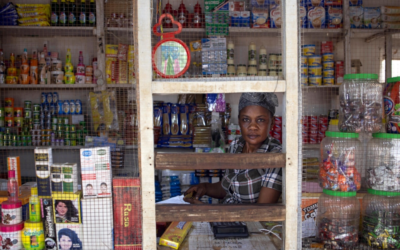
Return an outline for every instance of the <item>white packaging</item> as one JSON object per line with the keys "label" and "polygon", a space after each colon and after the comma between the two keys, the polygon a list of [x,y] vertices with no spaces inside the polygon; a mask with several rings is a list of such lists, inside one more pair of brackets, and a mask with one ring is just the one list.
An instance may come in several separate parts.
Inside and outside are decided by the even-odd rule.
{"label": "white packaging", "polygon": [[271,19],[270,27],[273,28],[281,28],[282,24],[281,6],[279,5],[275,5],[270,7],[270,21]]}
{"label": "white packaging", "polygon": [[96,180],[97,186],[96,188],[98,197],[111,197],[112,195],[111,175],[111,173],[110,169],[108,170],[96,170]]}
{"label": "white packaging", "polygon": [[308,28],[326,28],[326,11],[324,7],[316,6],[318,7],[310,7],[309,6],[307,15],[308,23]]}
{"label": "white packaging", "polygon": [[84,214],[82,223],[83,239],[83,249],[90,249],[103,250],[113,249],[113,213],[112,198],[104,198],[100,199],[82,199],[82,214]]}
{"label": "white packaging", "polygon": [[77,163],[66,163],[62,165],[62,176],[63,192],[67,192],[74,193],[78,191],[78,178]]}
{"label": "white packaging", "polygon": [[363,25],[363,15],[364,11],[363,7],[359,6],[353,6],[349,7],[349,13],[351,28],[361,28]]}
{"label": "white packaging", "polygon": [[[56,224],[57,238],[57,245],[58,249],[65,249],[84,250],[83,245],[82,240],[83,242],[82,224]],[[88,249],[95,249],[93,248],[85,248]]]}
{"label": "white packaging", "polygon": [[381,20],[381,16],[380,7],[364,7],[363,21],[364,27],[364,28],[373,29],[379,28]]}
{"label": "white packaging", "polygon": [[82,183],[83,197],[86,198],[97,198],[96,183],[95,159],[94,155],[95,149],[93,148],[88,148],[86,149],[82,149],[80,150],[81,172]]}

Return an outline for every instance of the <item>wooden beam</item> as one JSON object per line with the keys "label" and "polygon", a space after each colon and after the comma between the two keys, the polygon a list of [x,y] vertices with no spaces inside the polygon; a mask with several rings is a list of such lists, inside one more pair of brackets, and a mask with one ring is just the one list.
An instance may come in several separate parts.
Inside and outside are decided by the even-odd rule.
{"label": "wooden beam", "polygon": [[281,153],[272,153],[264,154],[266,153],[246,154],[212,154],[190,153],[156,153],[155,162],[156,169],[186,170],[201,169],[254,169],[277,168],[281,168],[285,167],[285,154]]}
{"label": "wooden beam", "polygon": [[238,205],[229,204],[211,205],[207,204],[191,205],[161,204],[156,206],[156,218],[157,222],[186,221],[196,221],[219,222],[248,221],[283,221],[285,218],[285,214],[286,210],[284,205],[280,204],[236,204]]}
{"label": "wooden beam", "polygon": [[391,33],[387,33],[385,36],[385,79],[391,78],[392,76],[392,56],[393,58],[392,46],[393,42],[392,41],[392,35]]}
{"label": "wooden beam", "polygon": [[349,7],[349,1],[344,1],[343,6],[344,29],[345,33],[344,45],[345,69],[345,74],[350,74],[351,72],[351,52],[350,47],[351,37],[352,33],[350,27]]}

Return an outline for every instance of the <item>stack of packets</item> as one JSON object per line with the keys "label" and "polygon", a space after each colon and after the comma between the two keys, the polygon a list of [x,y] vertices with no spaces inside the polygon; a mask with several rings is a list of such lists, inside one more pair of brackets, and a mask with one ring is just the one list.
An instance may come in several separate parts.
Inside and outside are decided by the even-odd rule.
{"label": "stack of packets", "polygon": [[192,222],[186,222],[183,221],[179,222],[172,222],[170,225],[161,237],[159,243],[159,245],[164,246],[171,247],[169,248],[177,249],[181,246],[183,241],[188,233],[192,225]]}
{"label": "stack of packets", "polygon": [[50,18],[50,5],[48,4],[17,4],[17,9],[18,15],[19,17],[18,22],[20,26],[50,26],[49,20]]}
{"label": "stack of packets", "polygon": [[130,83],[130,84],[134,83],[135,72],[134,67],[134,46],[132,45],[118,44],[120,45],[106,45],[106,78],[107,84],[126,84]]}
{"label": "stack of packets", "polygon": [[379,29],[400,29],[400,7],[392,6],[368,7],[362,7],[362,1],[358,0],[357,4],[352,4],[349,9],[349,13],[351,28],[356,28]]}
{"label": "stack of packets", "polygon": [[10,2],[8,3],[0,9],[0,25],[5,26],[13,26],[18,25],[18,21],[17,23],[18,16],[17,11],[14,5]]}
{"label": "stack of packets", "polygon": [[[162,200],[166,200],[173,197],[181,195],[181,189],[180,185],[181,185],[180,181],[179,176],[163,176],[162,178],[162,182],[160,183],[157,182],[159,186],[159,191],[161,191],[162,195]],[[160,199],[159,193],[156,193],[156,197]],[[157,185],[156,183],[156,187],[157,189]]]}

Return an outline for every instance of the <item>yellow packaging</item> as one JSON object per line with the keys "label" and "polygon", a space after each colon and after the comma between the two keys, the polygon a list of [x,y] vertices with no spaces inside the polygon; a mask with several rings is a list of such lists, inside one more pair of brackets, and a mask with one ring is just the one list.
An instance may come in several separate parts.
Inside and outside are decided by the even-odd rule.
{"label": "yellow packaging", "polygon": [[29,10],[40,8],[50,8],[50,5],[48,4],[16,4],[16,6],[20,9],[26,10],[31,9]]}
{"label": "yellow packaging", "polygon": [[117,70],[116,66],[117,60],[117,58],[111,58],[107,57],[106,60],[106,80],[107,84],[115,84]]}
{"label": "yellow packaging", "polygon": [[49,22],[47,21],[41,21],[39,22],[31,22],[19,24],[19,26],[50,26]]}
{"label": "yellow packaging", "polygon": [[17,9],[18,16],[21,18],[30,17],[32,17],[44,15],[50,16],[50,8],[36,8],[34,9]]}
{"label": "yellow packaging", "polygon": [[118,45],[106,45],[106,57],[109,58],[117,58],[118,52]]}
{"label": "yellow packaging", "polygon": [[118,83],[121,84],[127,84],[128,82],[128,63],[125,61],[120,61],[119,59],[118,64]]}
{"label": "yellow packaging", "polygon": [[165,246],[175,249],[179,249],[181,245],[192,225],[192,222],[186,222],[183,221],[179,222],[172,222],[170,225],[161,237],[158,245]]}
{"label": "yellow packaging", "polygon": [[20,157],[18,156],[9,156],[11,157],[7,157],[7,162],[8,170],[15,170],[15,176],[18,183],[18,186],[20,186],[22,185],[21,178],[20,161]]}
{"label": "yellow packaging", "polygon": [[201,44],[201,40],[198,40],[190,42],[190,51],[193,52],[201,51],[202,47]]}
{"label": "yellow packaging", "polygon": [[134,52],[135,54],[134,50],[135,52],[134,47],[134,45],[129,45],[128,54],[128,62],[133,63],[134,61],[135,56]]}
{"label": "yellow packaging", "polygon": [[44,15],[40,15],[42,16],[31,17],[27,17],[18,19],[17,21],[21,24],[31,23],[40,22],[49,22],[49,20],[48,16]]}
{"label": "yellow packaging", "polygon": [[134,64],[133,62],[129,62],[128,65],[128,80],[130,84],[134,83],[135,77],[135,71]]}
{"label": "yellow packaging", "polygon": [[308,79],[309,81],[309,85],[312,86],[318,86],[322,84],[322,76],[316,76],[314,77],[309,77]]}

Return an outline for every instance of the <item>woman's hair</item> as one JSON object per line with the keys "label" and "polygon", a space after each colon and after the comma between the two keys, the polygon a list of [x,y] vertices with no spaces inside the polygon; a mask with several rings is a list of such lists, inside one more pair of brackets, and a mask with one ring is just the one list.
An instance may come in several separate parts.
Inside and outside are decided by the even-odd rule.
{"label": "woman's hair", "polygon": [[277,96],[273,93],[243,93],[240,98],[239,102],[239,106],[238,108],[239,114],[242,109],[248,106],[260,106],[266,108],[269,112],[271,116],[271,119],[275,114],[275,109],[278,105],[278,100]]}
{"label": "woman's hair", "polygon": [[107,185],[104,181],[103,184],[102,182],[100,186],[104,185],[107,186]]}
{"label": "woman's hair", "polygon": [[[67,228],[62,228],[64,229],[59,230],[58,235],[58,242],[60,242],[61,237],[65,235],[66,236],[70,238],[72,242],[72,246],[71,248],[78,248],[77,246],[74,247],[74,244],[79,244],[79,248],[83,248],[82,247],[82,243],[75,231],[72,230]],[[61,250],[61,247],[60,248]]]}
{"label": "woman's hair", "polygon": [[69,221],[71,221],[71,217],[77,217],[78,215],[78,211],[73,204],[71,200],[56,200],[55,203],[55,208],[56,214],[58,214],[57,207],[57,206],[60,202],[65,204],[66,205],[68,210],[67,209],[66,219]]}

